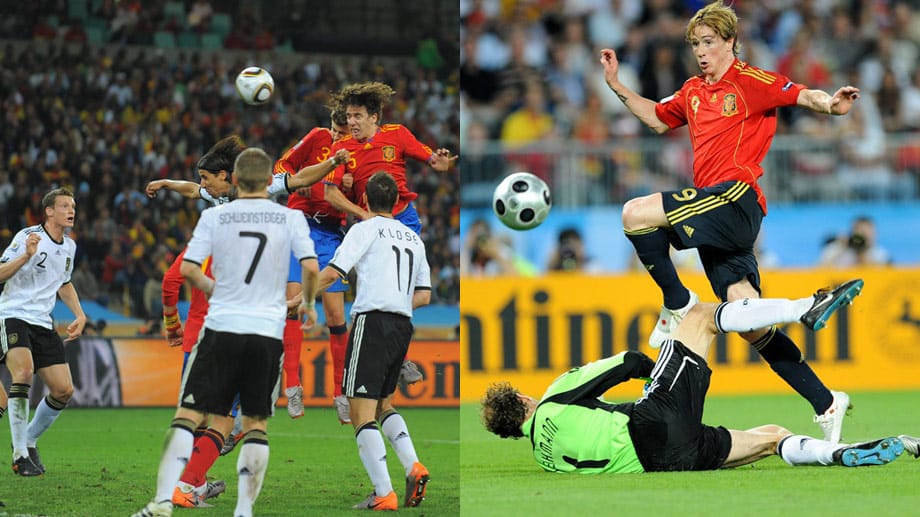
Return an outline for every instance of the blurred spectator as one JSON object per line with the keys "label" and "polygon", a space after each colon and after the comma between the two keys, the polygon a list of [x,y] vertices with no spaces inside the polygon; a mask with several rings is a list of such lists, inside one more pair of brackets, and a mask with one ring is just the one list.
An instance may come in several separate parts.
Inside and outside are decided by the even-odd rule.
{"label": "blurred spectator", "polygon": [[580,232],[575,228],[570,227],[562,230],[558,233],[557,245],[552,251],[547,266],[547,270],[553,271],[596,273],[600,271],[600,267],[592,258],[588,256]]}
{"label": "blurred spectator", "polygon": [[877,244],[877,238],[875,224],[869,216],[860,216],[853,221],[850,233],[830,238],[822,248],[819,265],[845,268],[872,265],[888,265],[892,263],[889,253]]}
{"label": "blurred spectator", "polygon": [[187,17],[187,21],[189,28],[201,32],[205,32],[209,25],[210,19],[213,13],[213,8],[209,0],[195,0],[190,7]]}
{"label": "blurred spectator", "polygon": [[546,98],[543,84],[538,82],[531,82],[526,85],[524,93],[524,104],[519,108],[508,115],[502,123],[500,140],[508,148],[513,148],[537,142],[550,136],[554,127],[554,120],[546,105]]}
{"label": "blurred spectator", "polygon": [[521,262],[517,262],[512,248],[498,237],[494,235],[488,222],[482,218],[470,223],[461,253],[460,264],[460,276],[512,276],[520,274],[533,274],[533,267]]}
{"label": "blurred spectator", "polygon": [[91,270],[89,260],[85,258],[79,260],[77,265],[71,276],[71,281],[75,288],[79,297],[83,302],[90,301],[97,302],[104,306],[108,304],[102,295],[96,273]]}

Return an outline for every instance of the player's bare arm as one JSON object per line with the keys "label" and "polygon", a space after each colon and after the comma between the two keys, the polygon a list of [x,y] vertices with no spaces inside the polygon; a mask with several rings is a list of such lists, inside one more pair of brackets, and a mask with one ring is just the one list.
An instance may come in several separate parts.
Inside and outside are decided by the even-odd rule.
{"label": "player's bare arm", "polygon": [[190,282],[192,286],[202,291],[208,299],[210,297],[214,288],[215,281],[207,277],[202,271],[200,265],[187,261],[183,261],[179,272]]}
{"label": "player's bare arm", "polygon": [[26,248],[24,253],[14,259],[0,265],[0,283],[6,282],[10,278],[24,266],[37,251],[38,244],[40,240],[40,235],[36,233],[31,233],[26,239]]}
{"label": "player's bare arm", "polygon": [[82,335],[86,322],[86,317],[81,305],[76,291],[72,284],[68,282],[60,287],[58,291],[58,295],[75,316],[74,321],[69,324],[66,329],[68,335],[64,342],[72,341]]}
{"label": "player's bare arm", "polygon": [[293,191],[299,188],[308,187],[321,180],[329,173],[337,167],[343,164],[349,159],[349,155],[348,151],[344,149],[340,149],[331,157],[323,162],[302,168],[294,174],[289,176],[287,182],[289,190]]}
{"label": "player's bare arm", "polygon": [[602,49],[600,61],[604,68],[604,77],[608,86],[624,104],[640,121],[658,134],[667,132],[670,128],[658,118],[655,112],[656,102],[643,97],[630,89],[620,82],[618,78],[618,62],[615,52],[610,49]]}
{"label": "player's bare arm", "polygon": [[362,220],[365,220],[371,217],[371,214],[349,200],[346,197],[337,186],[328,184],[325,185],[324,196],[325,200],[334,207],[339,210],[355,216]]}
{"label": "player's bare arm", "polygon": [[839,115],[846,115],[851,109],[856,100],[860,97],[860,90],[853,86],[848,85],[840,88],[832,95],[820,90],[812,90],[806,89],[801,91],[797,99],[797,105],[822,114]]}
{"label": "player's bare arm", "polygon": [[432,155],[428,164],[434,169],[440,172],[444,172],[450,169],[459,157],[458,155],[451,156],[450,151],[445,148],[438,148]]}
{"label": "player's bare arm", "polygon": [[419,307],[427,305],[430,303],[431,295],[431,289],[416,289],[413,294],[412,304],[412,308],[415,309]]}
{"label": "player's bare arm", "polygon": [[155,198],[158,191],[164,188],[178,193],[186,198],[195,199],[200,199],[200,186],[198,183],[182,180],[174,180],[164,179],[150,182],[145,189],[146,195],[150,198]]}

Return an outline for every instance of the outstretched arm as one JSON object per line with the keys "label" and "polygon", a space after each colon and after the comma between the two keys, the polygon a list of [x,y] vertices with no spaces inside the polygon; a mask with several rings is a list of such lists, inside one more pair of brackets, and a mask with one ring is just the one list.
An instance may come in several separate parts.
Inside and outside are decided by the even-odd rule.
{"label": "outstretched arm", "polygon": [[449,150],[445,148],[439,148],[434,152],[429,160],[429,165],[434,169],[440,172],[448,171],[450,168],[458,158],[458,155],[451,156]]}
{"label": "outstretched arm", "polygon": [[195,199],[200,199],[200,185],[191,181],[162,179],[150,182],[145,189],[146,195],[150,198],[155,198],[158,191],[164,188],[178,193],[186,198]]}
{"label": "outstretched arm", "polygon": [[344,164],[349,158],[348,150],[340,149],[330,158],[320,163],[302,168],[295,174],[290,175],[287,180],[288,189],[293,192],[299,188],[310,186],[319,181],[338,166]]}
{"label": "outstretched arm", "polygon": [[602,49],[600,61],[604,68],[604,74],[607,85],[612,90],[631,112],[635,116],[643,123],[658,134],[668,131],[670,127],[658,118],[655,111],[656,102],[650,99],[645,98],[630,89],[620,82],[618,78],[618,62],[615,52],[610,49]]}
{"label": "outstretched arm", "polygon": [[797,105],[819,113],[835,115],[845,115],[850,111],[854,103],[860,96],[860,89],[849,85],[840,88],[832,95],[820,90],[812,90],[806,89],[801,91],[798,96],[796,103]]}

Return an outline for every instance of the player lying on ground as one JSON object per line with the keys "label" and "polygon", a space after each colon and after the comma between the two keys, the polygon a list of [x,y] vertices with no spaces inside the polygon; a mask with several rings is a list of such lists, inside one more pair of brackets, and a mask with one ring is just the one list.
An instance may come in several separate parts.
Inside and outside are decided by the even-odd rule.
{"label": "player lying on ground", "polygon": [[[705,358],[716,333],[741,332],[770,325],[800,321],[811,329],[822,328],[827,319],[842,305],[850,302],[862,289],[862,280],[852,280],[832,290],[821,290],[812,297],[795,300],[775,299],[749,299],[719,304],[696,304],[661,348],[657,363],[641,352],[629,351],[576,368],[557,378],[539,401],[516,391],[508,382],[491,385],[482,401],[482,415],[485,428],[502,437],[528,437],[532,440],[534,459],[547,471],[591,473],[708,470],[740,466],[777,454],[790,465],[879,465],[895,460],[905,449],[900,439],[892,437],[854,445],[843,445],[791,433],[779,425],[765,425],[743,431],[703,425],[702,414],[711,373]],[[644,396],[634,403],[613,404],[599,397],[613,386],[635,378],[651,378]]]}

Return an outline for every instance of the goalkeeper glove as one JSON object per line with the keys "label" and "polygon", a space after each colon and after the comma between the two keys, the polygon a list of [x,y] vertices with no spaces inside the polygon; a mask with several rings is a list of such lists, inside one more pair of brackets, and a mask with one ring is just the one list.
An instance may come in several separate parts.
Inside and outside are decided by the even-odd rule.
{"label": "goalkeeper glove", "polygon": [[167,312],[165,310],[163,315],[164,321],[164,328],[166,332],[166,337],[169,347],[182,345],[183,335],[184,335],[180,319],[177,311]]}

